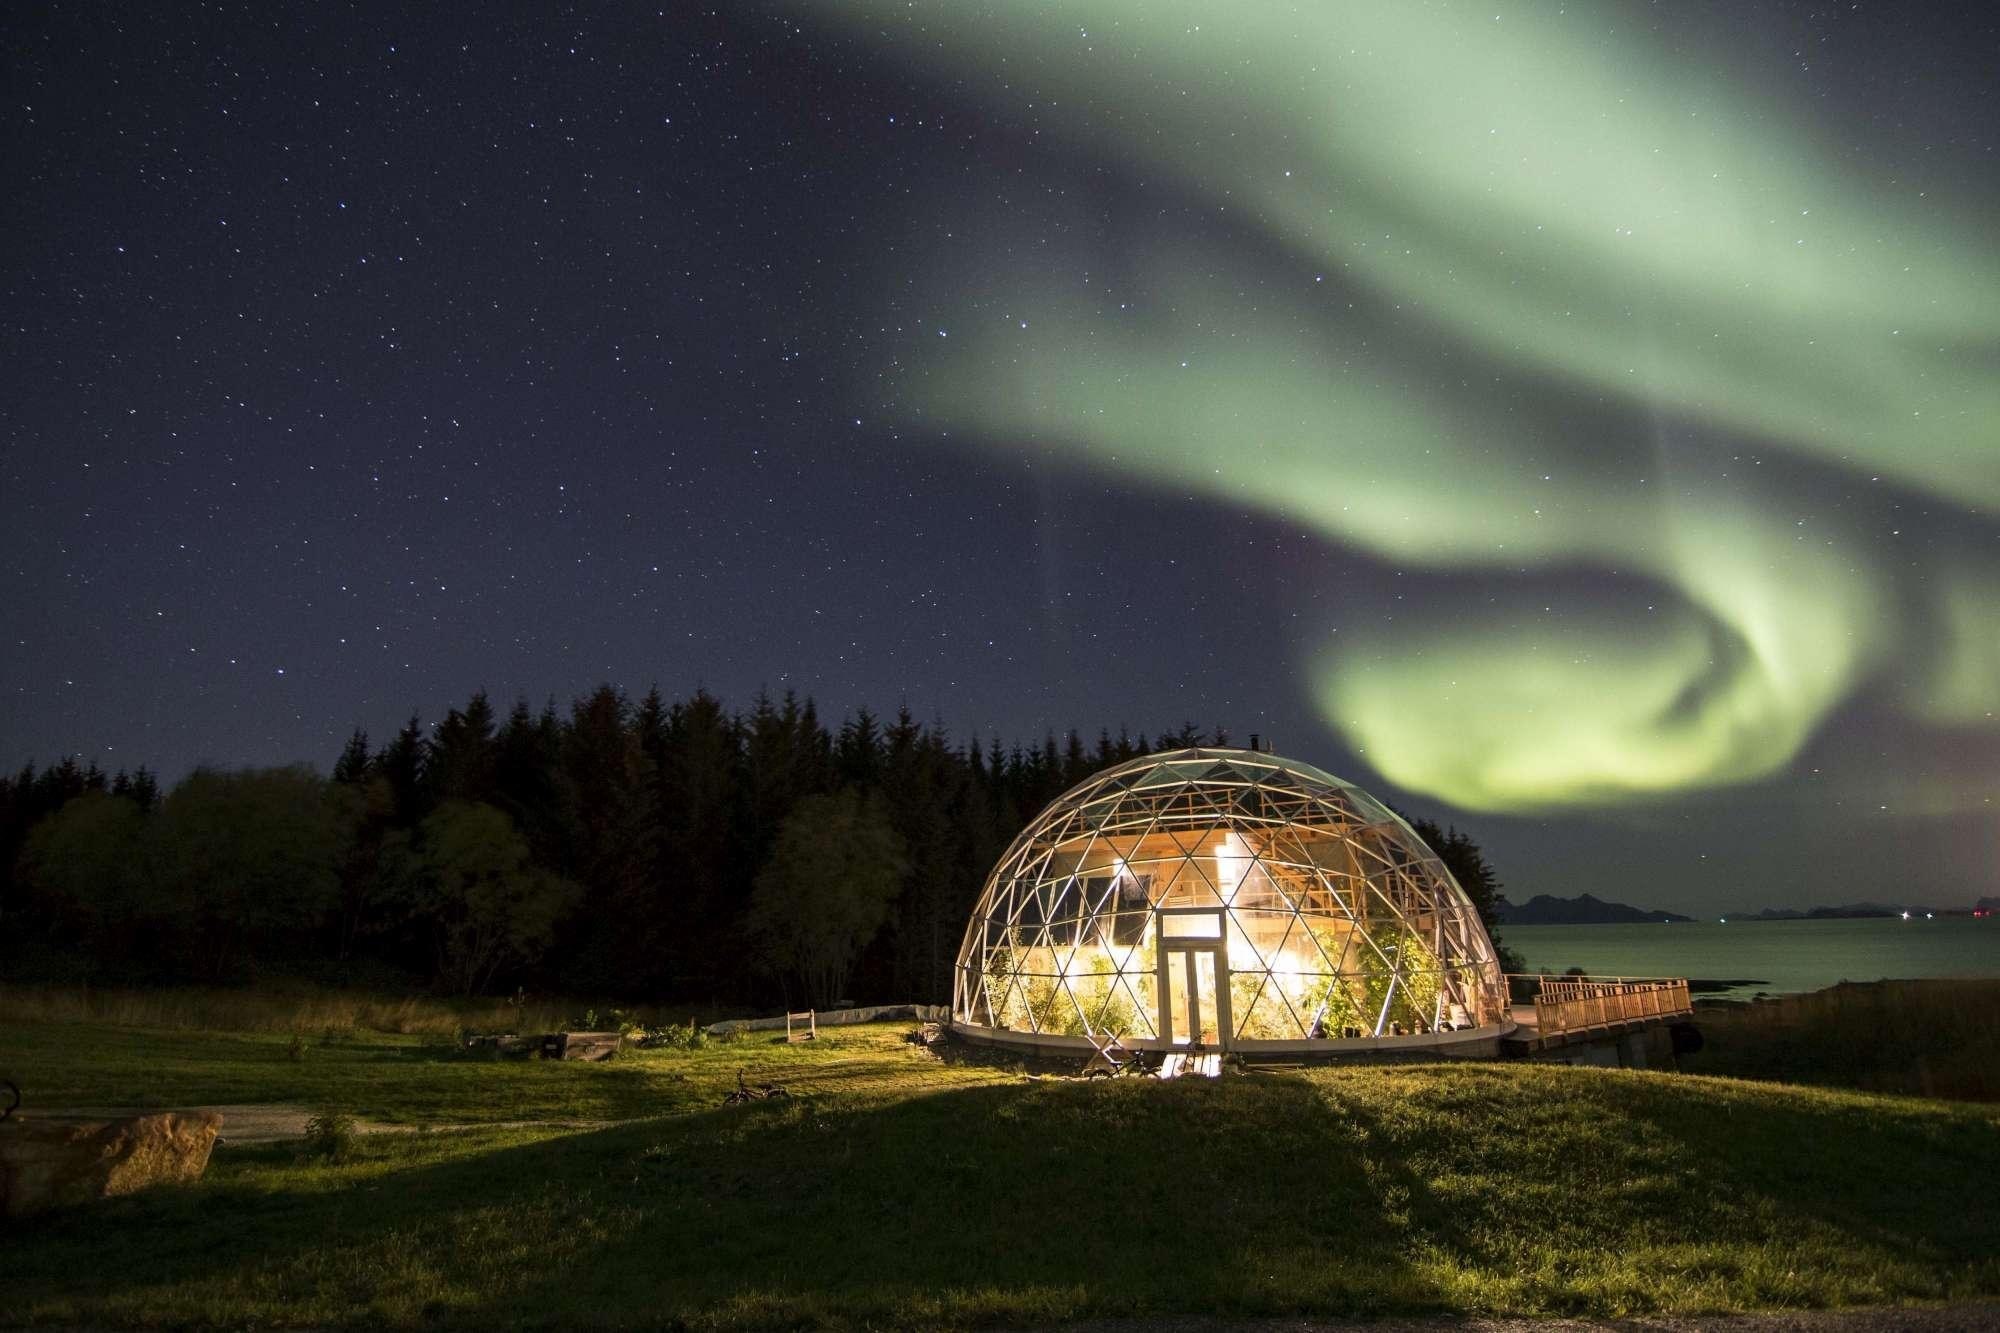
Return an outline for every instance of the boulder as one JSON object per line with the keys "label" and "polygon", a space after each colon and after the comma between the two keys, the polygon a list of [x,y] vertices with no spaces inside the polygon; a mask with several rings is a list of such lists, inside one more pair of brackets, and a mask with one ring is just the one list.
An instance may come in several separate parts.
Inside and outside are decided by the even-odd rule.
{"label": "boulder", "polygon": [[129,1194],[160,1183],[198,1180],[204,1171],[221,1126],[221,1117],[213,1112],[169,1113],[136,1116],[107,1122],[74,1122],[16,1118],[0,1123],[0,1217],[19,1219],[53,1208]]}

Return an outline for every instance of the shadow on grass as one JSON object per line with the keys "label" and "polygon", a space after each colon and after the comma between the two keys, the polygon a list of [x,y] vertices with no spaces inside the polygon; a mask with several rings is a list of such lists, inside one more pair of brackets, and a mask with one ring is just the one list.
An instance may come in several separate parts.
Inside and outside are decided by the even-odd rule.
{"label": "shadow on grass", "polygon": [[[1674,1094],[1672,1081],[1419,1070],[1395,1075],[1256,1075],[1213,1082],[1043,1082],[939,1091],[863,1108],[812,1097],[760,1102],[427,1161],[422,1153],[466,1152],[472,1141],[373,1147],[360,1166],[288,1172],[274,1151],[200,1189],[165,1193],[55,1218],[16,1238],[9,1254],[15,1315],[76,1320],[509,1323],[926,1324],[1192,1311],[1252,1314],[1652,1308],[1741,1304],[1959,1295],[1948,1278],[2000,1244],[1994,1203],[1951,1203],[2000,1168],[1993,1124],[1884,1116],[1863,1105]],[[1851,1281],[1786,1285],[1777,1275],[1845,1248]],[[1874,1165],[1815,1157],[1813,1146],[1874,1145]]]}
{"label": "shadow on grass", "polygon": [[1796,1268],[1817,1267],[1816,1280],[1844,1284],[1848,1301],[1888,1300],[1916,1296],[1943,1299],[1991,1291],[2000,1281],[2000,1195],[1988,1184],[2000,1170],[2000,1119],[1974,1112],[1945,1113],[1935,1104],[1841,1094],[1800,1095],[1797,1089],[1700,1080],[1716,1094],[1703,1114],[1650,1078],[1632,1099],[1634,1116],[1681,1161],[1727,1162],[1705,1172],[1701,1187],[1713,1191],[1713,1207],[1738,1220],[1736,1230],[1790,1248],[1794,1269],[1764,1275],[1772,1302],[1804,1298]]}
{"label": "shadow on grass", "polygon": [[1375,1089],[1361,1099],[1328,1092],[1373,1142],[1366,1164],[1386,1209],[1407,1229],[1408,1249],[1424,1272],[1455,1288],[1458,1274],[1485,1273],[1487,1295],[1516,1309],[1564,1313],[1858,1304],[1979,1296],[2000,1288],[2000,1201],[1982,1182],[2000,1168],[2000,1121],[1950,1108],[1642,1073],[1545,1068],[1467,1070],[1426,1091],[1423,1114]]}

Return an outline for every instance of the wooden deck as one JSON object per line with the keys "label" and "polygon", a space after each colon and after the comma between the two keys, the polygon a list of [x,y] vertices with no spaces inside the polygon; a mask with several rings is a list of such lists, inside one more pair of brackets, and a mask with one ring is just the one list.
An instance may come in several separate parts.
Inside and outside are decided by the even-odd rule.
{"label": "wooden deck", "polygon": [[1693,1013],[1686,979],[1570,976],[1542,976],[1533,1002],[1512,1005],[1512,1015],[1519,1028],[1506,1044],[1516,1052],[1526,1052],[1633,1031],[1686,1018]]}

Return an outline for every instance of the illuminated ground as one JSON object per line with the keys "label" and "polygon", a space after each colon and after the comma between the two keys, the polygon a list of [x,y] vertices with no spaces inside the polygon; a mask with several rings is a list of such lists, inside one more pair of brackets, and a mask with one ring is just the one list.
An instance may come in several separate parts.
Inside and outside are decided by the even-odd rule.
{"label": "illuminated ground", "polygon": [[[601,1322],[606,1324],[900,1326],[1166,1315],[1609,1314],[1969,1300],[2000,1294],[2000,1202],[1974,1184],[2000,1175],[2000,1121],[1990,1109],[1668,1075],[1513,1065],[1326,1070],[1172,1084],[1031,1079],[1004,1067],[942,1062],[905,1042],[898,1026],[848,1030],[811,1049],[757,1042],[641,1055],[603,1067],[473,1062],[405,1038],[357,1036],[292,1060],[285,1036],[0,1026],[0,1046],[41,1104],[118,1101],[114,1088],[147,1087],[154,1102],[299,1100],[405,1125],[557,1118],[625,1120],[597,1131],[502,1128],[371,1136],[347,1165],[319,1165],[283,1145],[223,1150],[200,1187],[131,1199],[39,1223],[9,1244],[7,1319],[65,1325]],[[785,1100],[723,1106],[739,1074],[788,1086]]]}

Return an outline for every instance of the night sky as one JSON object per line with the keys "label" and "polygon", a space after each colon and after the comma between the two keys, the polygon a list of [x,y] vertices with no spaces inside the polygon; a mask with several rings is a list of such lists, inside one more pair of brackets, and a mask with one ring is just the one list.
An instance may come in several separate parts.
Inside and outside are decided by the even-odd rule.
{"label": "night sky", "polygon": [[1873,899],[1963,904],[2000,887],[2000,24],[1989,5],[968,3],[804,0],[738,8],[17,5],[0,15],[7,108],[0,208],[0,764],[77,753],[104,766],[331,762],[353,726],[384,740],[414,710],[432,721],[473,692],[565,702],[601,681],[748,704],[759,687],[938,720],[956,736],[1224,725],[1476,833],[1514,896],[1585,893],[1697,912]]}

